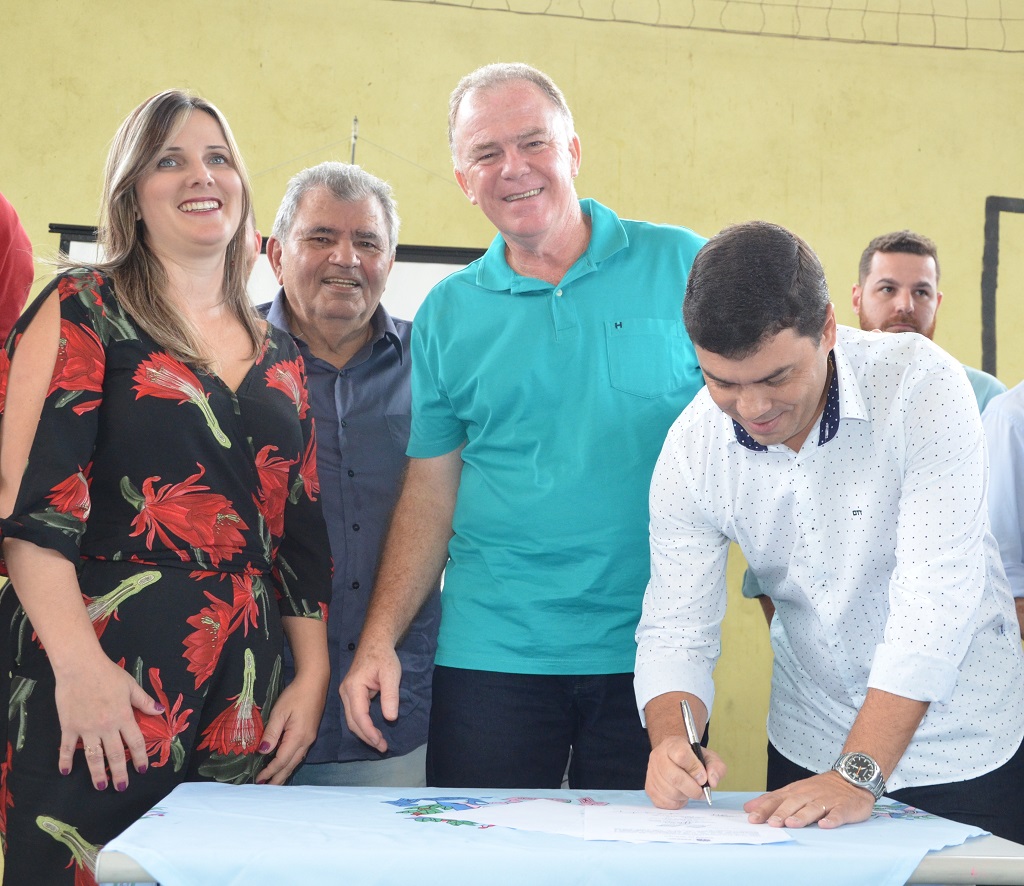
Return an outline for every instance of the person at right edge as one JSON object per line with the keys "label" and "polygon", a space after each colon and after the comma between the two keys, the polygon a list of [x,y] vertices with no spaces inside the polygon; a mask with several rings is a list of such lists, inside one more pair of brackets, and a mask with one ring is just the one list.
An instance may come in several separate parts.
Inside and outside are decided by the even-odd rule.
{"label": "person at right edge", "polygon": [[804,241],[777,225],[754,222],[725,229],[700,250],[689,277],[683,312],[707,385],[672,426],[656,467],[651,490],[651,576],[637,633],[636,694],[653,743],[646,788],[656,806],[675,809],[722,779],[726,765],[711,747],[702,766],[686,738],[679,703],[688,699],[700,730],[716,699],[712,677],[726,605],[726,560],[734,541],[777,608],[770,630],[774,661],[768,721],[767,792],[745,803],[750,822],[779,827],[833,827],[865,820],[882,794],[934,814],[1024,842],[1024,661],[1013,604],[988,519],[985,439],[973,391],[960,364],[923,336],[876,333],[838,326],[820,262]]}

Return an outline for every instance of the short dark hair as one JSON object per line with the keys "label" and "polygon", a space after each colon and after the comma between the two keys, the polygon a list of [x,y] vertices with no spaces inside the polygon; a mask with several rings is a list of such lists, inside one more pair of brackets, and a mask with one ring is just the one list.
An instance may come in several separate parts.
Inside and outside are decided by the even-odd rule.
{"label": "short dark hair", "polygon": [[683,317],[689,336],[695,345],[729,359],[741,359],[757,351],[767,339],[786,329],[793,329],[797,334],[817,339],[822,333],[828,316],[829,296],[826,279],[818,258],[805,241],[780,226],[762,221],[753,221],[726,228],[707,242],[697,255],[689,275],[683,305]]}
{"label": "short dark hair", "polygon": [[869,273],[875,252],[890,253],[903,253],[933,258],[936,270],[936,282],[941,276],[936,244],[929,238],[909,230],[905,229],[875,237],[864,250],[860,258],[858,282],[862,286]]}

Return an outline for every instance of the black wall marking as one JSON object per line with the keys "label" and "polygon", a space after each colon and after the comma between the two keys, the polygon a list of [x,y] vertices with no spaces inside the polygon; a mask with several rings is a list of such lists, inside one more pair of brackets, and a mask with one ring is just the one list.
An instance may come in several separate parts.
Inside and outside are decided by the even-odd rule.
{"label": "black wall marking", "polygon": [[996,294],[998,279],[1000,225],[1000,212],[1024,213],[1024,199],[1004,197],[988,196],[985,202],[984,246],[981,285],[982,331],[982,370],[996,376],[997,356],[996,325]]}

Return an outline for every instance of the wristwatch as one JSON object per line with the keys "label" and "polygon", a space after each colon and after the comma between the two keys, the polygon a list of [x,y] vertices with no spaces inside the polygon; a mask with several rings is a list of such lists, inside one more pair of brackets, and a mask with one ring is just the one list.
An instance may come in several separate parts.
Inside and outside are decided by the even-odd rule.
{"label": "wristwatch", "polygon": [[877,801],[886,791],[885,781],[880,768],[872,757],[862,752],[849,752],[841,755],[834,764],[833,770],[837,772],[848,782],[858,787],[866,789],[872,793]]}

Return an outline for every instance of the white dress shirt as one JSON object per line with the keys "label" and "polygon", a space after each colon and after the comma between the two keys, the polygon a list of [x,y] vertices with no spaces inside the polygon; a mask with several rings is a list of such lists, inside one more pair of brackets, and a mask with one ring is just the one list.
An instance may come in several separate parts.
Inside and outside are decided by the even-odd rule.
{"label": "white dress shirt", "polygon": [[650,497],[652,572],[637,633],[636,689],[639,707],[667,691],[694,692],[711,711],[714,698],[712,672],[720,651],[720,627],[726,604],[725,567],[730,540],[737,542],[776,612],[771,629],[774,664],[767,737],[786,758],[811,771],[828,771],[838,754],[870,687],[932,704],[888,784],[889,789],[959,781],[996,769],[1011,757],[1024,737],[1024,662],[1012,600],[988,524],[985,497],[987,466],[983,432],[974,395],[959,363],[919,334],[868,333],[840,326],[834,353],[836,373],[818,434],[810,434],[798,453],[783,445],[757,446],[702,390],[672,426],[655,471]]}
{"label": "white dress shirt", "polygon": [[1003,565],[1014,597],[1024,597],[1024,525],[1021,520],[1024,516],[1024,382],[1007,392],[991,400],[983,416],[990,462],[989,512],[993,534],[997,540]]}

